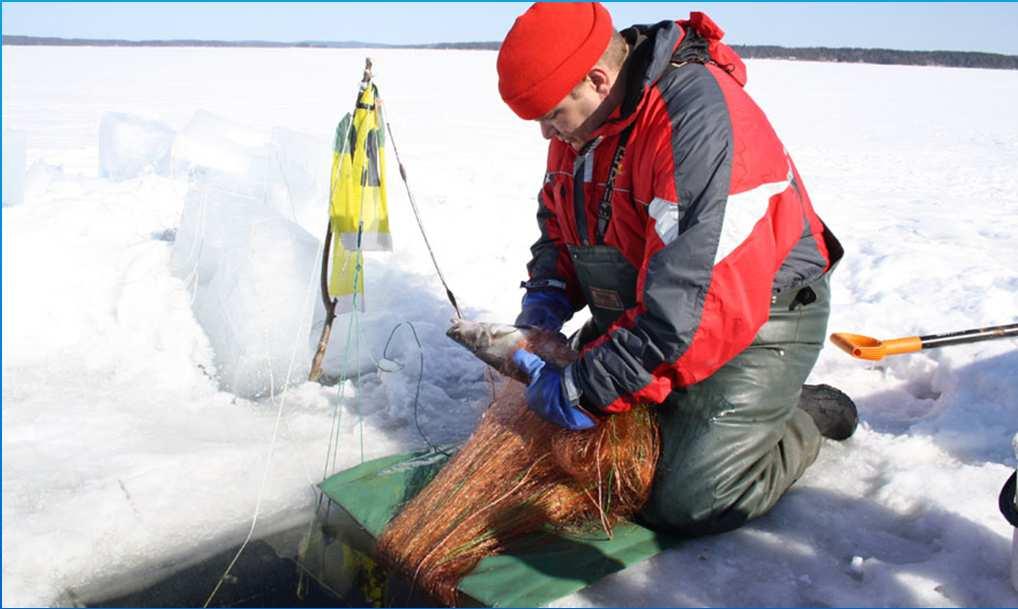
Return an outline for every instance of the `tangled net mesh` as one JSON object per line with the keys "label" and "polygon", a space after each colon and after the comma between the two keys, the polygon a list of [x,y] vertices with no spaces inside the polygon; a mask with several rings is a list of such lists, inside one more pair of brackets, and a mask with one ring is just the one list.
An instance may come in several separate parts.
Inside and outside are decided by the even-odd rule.
{"label": "tangled net mesh", "polygon": [[[659,439],[655,416],[646,406],[638,406],[625,413],[607,417],[595,428],[579,432],[565,430],[540,418],[526,406],[524,385],[506,378],[472,436],[436,477],[393,519],[378,540],[378,557],[438,600],[450,606],[457,604],[457,583],[485,557],[501,553],[514,542],[550,527],[558,529],[600,527],[610,536],[614,523],[637,512],[647,500],[658,457]],[[577,355],[554,338],[538,336],[523,346],[555,364],[565,365]]]}

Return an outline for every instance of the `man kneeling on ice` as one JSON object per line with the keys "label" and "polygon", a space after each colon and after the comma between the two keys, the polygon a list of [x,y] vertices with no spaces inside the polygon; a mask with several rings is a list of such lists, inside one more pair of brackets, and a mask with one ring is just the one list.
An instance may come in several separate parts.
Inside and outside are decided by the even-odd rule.
{"label": "man kneeling on ice", "polygon": [[829,274],[844,251],[813,209],[801,178],[764,114],[743,89],[747,75],[741,59],[720,41],[723,31],[703,14],[615,32],[608,10],[597,3],[537,3],[518,18],[502,44],[497,63],[500,96],[519,117],[538,122],[550,149],[537,214],[540,236],[534,246],[518,324],[558,331],[585,304],[593,317],[572,339],[581,357],[563,370],[523,350],[516,353],[513,361],[530,376],[527,405],[548,420],[572,429],[584,429],[639,402],[657,404],[661,433],[661,452],[651,496],[640,517],[658,529],[692,535],[728,531],[767,511],[817,457],[821,436],[843,440],[853,433],[858,419],[850,399],[831,388],[803,386],[822,348],[829,311]]}

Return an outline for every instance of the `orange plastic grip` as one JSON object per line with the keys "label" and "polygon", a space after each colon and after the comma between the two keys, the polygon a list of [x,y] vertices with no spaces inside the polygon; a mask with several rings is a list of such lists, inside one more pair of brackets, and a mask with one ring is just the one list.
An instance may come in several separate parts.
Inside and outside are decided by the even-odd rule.
{"label": "orange plastic grip", "polygon": [[922,342],[919,336],[905,337],[883,341],[885,351],[885,355],[891,355],[918,352],[922,349]]}
{"label": "orange plastic grip", "polygon": [[866,336],[846,333],[835,333],[830,336],[831,342],[852,356],[861,359],[873,361],[878,361],[889,355],[917,352],[922,349],[922,342],[919,336],[905,337],[883,341]]}

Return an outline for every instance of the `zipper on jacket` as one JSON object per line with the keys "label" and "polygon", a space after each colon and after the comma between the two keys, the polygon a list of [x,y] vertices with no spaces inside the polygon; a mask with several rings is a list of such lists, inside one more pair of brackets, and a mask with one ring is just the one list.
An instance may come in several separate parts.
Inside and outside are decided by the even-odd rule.
{"label": "zipper on jacket", "polygon": [[581,245],[586,246],[590,245],[587,214],[585,207],[584,187],[588,166],[593,177],[594,162],[593,153],[603,139],[603,136],[598,136],[584,147],[577,155],[574,161],[573,174],[573,195],[575,222]]}

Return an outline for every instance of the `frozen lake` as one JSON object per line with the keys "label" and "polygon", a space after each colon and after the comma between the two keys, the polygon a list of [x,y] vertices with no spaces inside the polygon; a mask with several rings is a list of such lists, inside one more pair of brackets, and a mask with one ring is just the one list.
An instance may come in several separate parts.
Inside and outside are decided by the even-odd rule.
{"label": "frozen lake", "polygon": [[[425,446],[412,421],[417,352],[409,333],[397,333],[395,353],[408,365],[398,373],[377,374],[373,365],[394,325],[410,320],[422,338],[426,362],[419,418],[433,441],[465,438],[484,404],[483,369],[443,336],[451,313],[409,209],[391,153],[389,201],[395,252],[367,256],[367,310],[358,331],[337,319],[330,366],[362,374],[341,402],[336,389],[298,382],[318,333],[311,310],[318,298],[312,269],[327,218],[325,194],[295,198],[292,181],[277,195],[271,231],[250,238],[239,215],[209,227],[231,244],[207,260],[242,278],[222,288],[227,272],[203,278],[175,267],[194,191],[185,174],[149,174],[118,181],[99,176],[99,126],[106,112],[126,113],[194,133],[196,111],[216,117],[202,137],[232,124],[255,142],[219,155],[282,150],[304,135],[302,153],[322,156],[306,182],[313,187],[332,162],[328,147],[337,122],[352,106],[366,51],[316,49],[3,48],[3,128],[24,137],[23,202],[3,208],[3,605],[48,605],[95,581],[195,552],[236,545],[244,538],[258,506],[257,538],[309,519],[335,424],[340,444],[331,468]],[[864,425],[848,443],[825,443],[818,461],[769,515],[732,534],[691,541],[563,600],[562,605],[710,605],[1015,606],[1018,596],[1007,581],[1012,527],[996,511],[997,492],[1016,464],[1012,439],[1018,429],[1018,340],[934,350],[868,365],[826,348],[810,380],[836,385],[857,399]],[[817,210],[846,247],[846,257],[834,275],[831,329],[888,338],[1015,322],[1018,317],[1018,72],[751,60],[748,88],[770,118],[800,170]],[[447,280],[470,317],[511,322],[517,311],[530,245],[537,235],[534,199],[543,175],[545,147],[536,126],[518,121],[497,97],[494,51],[372,51],[376,80],[423,219]],[[244,319],[217,318],[203,303],[221,295]],[[340,362],[346,336],[360,336],[354,364]],[[258,333],[285,325],[287,341],[265,339]]]}

